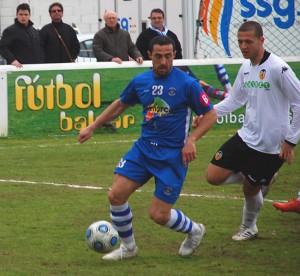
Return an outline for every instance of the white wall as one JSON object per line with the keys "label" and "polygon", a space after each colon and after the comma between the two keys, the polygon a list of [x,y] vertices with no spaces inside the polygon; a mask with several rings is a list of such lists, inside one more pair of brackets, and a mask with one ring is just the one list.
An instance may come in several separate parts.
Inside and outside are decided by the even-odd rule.
{"label": "white wall", "polygon": [[[183,42],[182,17],[182,6],[183,0],[133,0],[129,1],[117,0],[63,0],[59,1],[64,7],[64,12],[63,21],[68,24],[75,23],[81,33],[96,33],[100,28],[104,27],[104,21],[101,22],[105,9],[115,10],[121,19],[123,18],[129,20],[130,29],[128,30],[131,35],[134,44],[141,30],[141,26],[142,22],[147,22],[147,28],[150,23],[149,15],[152,9],[156,8],[160,8],[165,11],[167,27],[177,35],[182,45],[184,58],[188,58],[185,54],[185,46]],[[48,10],[50,4],[56,1],[50,0],[0,0],[0,35],[6,27],[13,24],[16,13],[16,8],[19,3],[27,2],[31,8],[31,19],[34,23],[34,27],[38,29],[51,22]]]}
{"label": "white wall", "polygon": [[[98,17],[98,0],[61,0],[60,2],[64,8],[64,12],[63,21],[68,24],[75,23],[82,33],[94,33],[98,30],[99,26]],[[13,24],[16,13],[16,7],[21,3],[25,2],[29,4],[31,8],[31,18],[36,28],[40,28],[47,24],[51,22],[51,20],[48,11],[49,5],[57,1],[49,0],[0,0],[0,35],[6,27]],[[103,0],[99,0],[100,2]]]}

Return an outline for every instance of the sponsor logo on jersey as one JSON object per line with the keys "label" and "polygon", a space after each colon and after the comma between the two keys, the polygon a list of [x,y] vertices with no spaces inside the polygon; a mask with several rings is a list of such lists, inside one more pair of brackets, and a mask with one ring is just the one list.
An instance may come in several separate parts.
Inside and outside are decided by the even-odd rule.
{"label": "sponsor logo on jersey", "polygon": [[201,105],[205,106],[206,107],[210,105],[210,100],[206,93],[203,91],[202,93],[201,91],[200,97],[200,101]]}
{"label": "sponsor logo on jersey", "polygon": [[220,160],[221,159],[223,155],[222,151],[218,151],[215,155],[215,160]]}
{"label": "sponsor logo on jersey", "polygon": [[154,103],[147,107],[146,106],[146,110],[147,112],[145,117],[147,121],[151,120],[155,115],[159,117],[167,116],[169,114],[173,112],[173,111],[167,103],[162,99],[158,97],[155,97],[154,99]]}
{"label": "sponsor logo on jersey", "polygon": [[172,87],[170,88],[169,89],[168,93],[170,96],[174,96],[176,93],[176,89]]}
{"label": "sponsor logo on jersey", "polygon": [[248,81],[243,84],[244,89],[245,88],[258,88],[268,90],[270,90],[270,83],[268,82],[251,81]]}
{"label": "sponsor logo on jersey", "polygon": [[262,81],[264,79],[266,74],[266,70],[264,69],[262,69],[259,74],[259,77]]}

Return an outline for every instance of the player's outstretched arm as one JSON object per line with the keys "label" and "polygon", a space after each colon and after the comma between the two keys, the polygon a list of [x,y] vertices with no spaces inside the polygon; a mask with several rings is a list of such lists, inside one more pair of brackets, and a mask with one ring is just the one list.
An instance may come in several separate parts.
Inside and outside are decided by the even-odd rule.
{"label": "player's outstretched arm", "polygon": [[102,125],[113,120],[117,117],[121,115],[129,106],[124,104],[119,100],[121,99],[117,99],[102,113],[98,116],[94,122],[85,128],[81,130],[78,137],[78,141],[79,143],[83,143],[87,140],[91,138],[95,129],[96,129]]}

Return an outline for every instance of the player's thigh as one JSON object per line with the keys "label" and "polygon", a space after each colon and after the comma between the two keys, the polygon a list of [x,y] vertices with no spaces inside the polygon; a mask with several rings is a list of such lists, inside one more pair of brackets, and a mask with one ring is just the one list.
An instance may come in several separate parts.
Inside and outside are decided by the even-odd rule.
{"label": "player's thigh", "polygon": [[233,171],[210,163],[207,168],[206,173],[206,180],[211,184],[215,185],[219,185],[223,183],[233,172]]}

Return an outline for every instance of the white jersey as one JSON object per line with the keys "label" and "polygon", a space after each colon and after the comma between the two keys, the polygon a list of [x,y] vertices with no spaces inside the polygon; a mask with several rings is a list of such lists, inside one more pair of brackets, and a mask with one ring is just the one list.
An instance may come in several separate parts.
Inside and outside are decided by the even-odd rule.
{"label": "white jersey", "polygon": [[[241,66],[234,84],[227,98],[214,106],[219,117],[220,117],[232,112],[246,104],[246,109],[245,120],[241,129],[238,130],[238,134],[248,146],[258,151],[271,154],[278,154],[282,143],[284,139],[296,145],[300,137],[300,82],[290,67],[282,59],[275,55],[266,52],[262,61],[259,65],[252,66],[250,60],[246,60]],[[291,108],[293,116],[291,124],[290,119],[289,112]]]}

